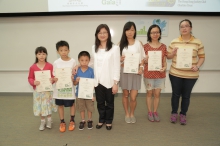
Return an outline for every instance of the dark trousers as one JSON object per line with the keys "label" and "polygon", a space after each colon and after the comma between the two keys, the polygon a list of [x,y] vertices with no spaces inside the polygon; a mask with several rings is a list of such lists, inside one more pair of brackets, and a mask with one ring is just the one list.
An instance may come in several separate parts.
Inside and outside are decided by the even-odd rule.
{"label": "dark trousers", "polygon": [[180,115],[181,114],[186,115],[186,113],[188,110],[188,109],[190,102],[190,98],[191,92],[195,83],[196,83],[197,79],[190,79],[177,77],[169,74],[170,82],[171,80],[172,91],[172,95],[171,102],[172,110],[171,114],[179,112],[178,111],[179,106],[179,102],[180,96],[182,96],[181,107]]}
{"label": "dark trousers", "polygon": [[96,87],[95,86],[95,91],[97,103],[97,107],[99,114],[99,123],[101,123],[112,124],[114,113],[114,94],[112,94],[112,88],[109,88],[109,89],[100,84]]}

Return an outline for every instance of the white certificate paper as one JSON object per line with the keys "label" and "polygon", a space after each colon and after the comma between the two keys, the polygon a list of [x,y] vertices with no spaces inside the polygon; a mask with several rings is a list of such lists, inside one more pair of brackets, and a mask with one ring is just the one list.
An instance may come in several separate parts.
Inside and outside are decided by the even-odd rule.
{"label": "white certificate paper", "polygon": [[162,51],[148,51],[148,57],[149,55],[148,62],[148,71],[159,71],[162,67]]}
{"label": "white certificate paper", "polygon": [[56,71],[56,78],[58,78],[58,81],[56,83],[56,89],[71,88],[73,86],[72,83],[72,78],[71,80],[72,73],[72,69],[70,68],[57,68]]}
{"label": "white certificate paper", "polygon": [[176,67],[179,68],[191,68],[192,66],[192,54],[193,50],[190,48],[178,48],[177,52],[177,56]]}
{"label": "white certificate paper", "polygon": [[140,53],[126,53],[125,56],[124,64],[124,68],[123,72],[126,73],[131,73],[136,74],[138,73],[139,65],[140,57]]}
{"label": "white certificate paper", "polygon": [[84,78],[80,77],[80,79],[78,89],[79,89],[78,92],[78,98],[87,99],[92,99],[93,97],[94,83],[94,79],[88,78]]}
{"label": "white certificate paper", "polygon": [[53,91],[53,89],[52,85],[50,81],[51,75],[50,70],[46,70],[42,71],[36,71],[34,72],[35,76],[35,80],[40,82],[41,83],[37,86],[36,87],[36,91],[38,92],[49,91]]}

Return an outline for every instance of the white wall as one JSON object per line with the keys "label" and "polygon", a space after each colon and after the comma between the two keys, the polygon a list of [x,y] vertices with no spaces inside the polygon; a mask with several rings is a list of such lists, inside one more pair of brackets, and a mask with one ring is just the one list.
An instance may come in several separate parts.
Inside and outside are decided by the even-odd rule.
{"label": "white wall", "polygon": [[[171,40],[179,36],[178,27],[179,21],[186,18],[190,19],[193,24],[193,33],[197,38],[201,39],[205,47],[206,55],[206,61],[200,72],[200,77],[195,86],[193,92],[200,93],[219,93],[220,89],[219,85],[220,81],[220,52],[218,48],[219,40],[218,36],[220,32],[219,26],[220,22],[220,17],[203,16],[165,16],[145,15],[137,16],[131,15],[121,16],[117,15],[99,16],[94,15],[88,16],[85,15],[81,16],[52,16],[30,17],[24,17],[0,18],[0,42],[1,46],[0,51],[0,92],[31,92],[32,90],[27,81],[28,71],[29,68],[33,63],[35,59],[34,51],[37,46],[45,46],[47,49],[49,54],[48,59],[52,64],[54,60],[58,58],[55,47],[56,42],[60,40],[65,40],[69,42],[70,46],[70,56],[76,59],[79,52],[83,50],[91,51],[91,47],[94,43],[94,36],[96,27],[102,23],[108,24],[108,25],[114,32],[112,39],[115,44],[119,42],[124,24],[130,19],[136,18],[145,19],[160,18],[169,20],[169,33],[167,37],[163,37],[161,41],[168,46]],[[162,92],[171,93],[171,88],[168,76],[167,75],[166,84],[166,89]],[[146,37],[136,37],[144,43],[146,43]],[[143,84],[140,92],[145,92],[144,86]],[[170,65],[170,61],[168,61],[168,66]]]}
{"label": "white wall", "polygon": [[[24,71],[20,72],[0,72],[0,93],[3,92],[22,92],[20,93],[32,92],[32,89],[27,80],[28,72]],[[193,89],[192,93],[220,93],[220,85],[219,87],[220,79],[220,71],[201,71],[200,74],[200,76]],[[165,82],[166,87],[165,90],[162,91],[162,93],[171,93],[171,87],[169,77],[167,72],[166,84]],[[145,90],[143,82],[142,83],[142,87],[139,93],[145,93]],[[121,94],[121,89],[120,92]]]}
{"label": "white wall", "polygon": [[47,12],[48,10],[48,1],[46,0],[36,0],[38,1],[34,0],[0,0],[0,13],[16,13],[21,12],[19,13],[24,12]]}

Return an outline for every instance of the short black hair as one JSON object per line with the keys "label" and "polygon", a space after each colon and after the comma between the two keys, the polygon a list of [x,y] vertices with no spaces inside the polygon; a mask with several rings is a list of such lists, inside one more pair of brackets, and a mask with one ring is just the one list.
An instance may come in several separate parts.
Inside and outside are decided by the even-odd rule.
{"label": "short black hair", "polygon": [[[39,48],[38,46],[35,50],[35,55],[37,55],[39,53],[44,53],[48,55],[47,50],[45,47],[41,46]],[[38,58],[36,56],[35,63],[38,63]],[[45,62],[47,62],[47,58],[46,57]]]}
{"label": "short black hair", "polygon": [[59,47],[66,46],[68,49],[69,51],[69,46],[68,42],[62,40],[56,43],[56,49],[58,52],[59,48]]}
{"label": "short black hair", "polygon": [[189,24],[192,29],[192,22],[188,19],[183,19],[185,20],[181,20],[179,24],[179,30],[180,28],[181,23],[185,21],[189,23]]}
{"label": "short black hair", "polygon": [[157,27],[159,29],[160,37],[159,36],[158,41],[160,41],[161,37],[162,34],[161,29],[158,25],[154,24],[150,26],[147,33],[147,40],[148,42],[152,42],[152,40],[151,35],[150,37],[151,31],[152,29]]}
{"label": "short black hair", "polygon": [[78,59],[80,59],[81,56],[85,56],[89,57],[90,60],[90,56],[89,52],[85,51],[81,51],[78,55]]}

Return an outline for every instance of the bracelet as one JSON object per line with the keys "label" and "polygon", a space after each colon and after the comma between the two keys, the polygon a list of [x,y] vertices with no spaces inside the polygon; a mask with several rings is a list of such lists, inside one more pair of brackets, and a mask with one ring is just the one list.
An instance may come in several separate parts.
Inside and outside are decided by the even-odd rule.
{"label": "bracelet", "polygon": [[115,85],[118,85],[119,82],[115,81],[117,82],[114,82]]}
{"label": "bracelet", "polygon": [[141,64],[140,68],[144,68],[143,64],[142,66]]}
{"label": "bracelet", "polygon": [[196,65],[196,66],[199,71],[199,66]]}

